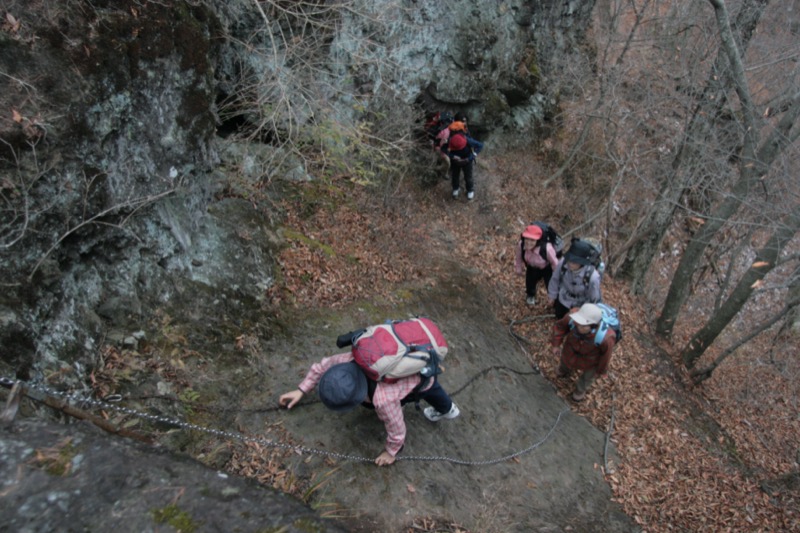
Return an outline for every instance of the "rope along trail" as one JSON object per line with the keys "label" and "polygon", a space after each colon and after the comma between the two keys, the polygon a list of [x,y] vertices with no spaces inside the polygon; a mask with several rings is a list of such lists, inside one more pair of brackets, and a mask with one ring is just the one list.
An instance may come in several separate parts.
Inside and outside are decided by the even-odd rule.
{"label": "rope along trail", "polygon": [[[182,429],[198,431],[219,437],[264,445],[285,450],[358,462],[375,462],[373,458],[327,451],[299,445],[291,445],[266,439],[262,437],[249,436],[238,432],[219,430],[167,417],[146,413],[105,401],[98,400],[74,393],[56,391],[40,384],[28,383],[0,376],[0,386],[12,389],[20,389],[25,394],[32,397],[29,392],[34,391],[42,395],[62,400],[84,408],[88,407],[106,410],[111,410],[152,422],[174,426]],[[468,460],[445,456],[398,456],[396,461],[448,462],[454,464],[469,466],[483,466],[501,463],[531,452],[545,443],[552,436],[562,417],[570,408],[566,408],[558,414],[552,426],[542,439],[525,448],[503,456],[484,460]],[[521,372],[507,367],[493,366],[481,371],[456,391],[452,395],[459,393],[478,378],[495,369],[506,369],[518,374],[532,374],[537,372]],[[9,402],[14,398],[9,397]]]}

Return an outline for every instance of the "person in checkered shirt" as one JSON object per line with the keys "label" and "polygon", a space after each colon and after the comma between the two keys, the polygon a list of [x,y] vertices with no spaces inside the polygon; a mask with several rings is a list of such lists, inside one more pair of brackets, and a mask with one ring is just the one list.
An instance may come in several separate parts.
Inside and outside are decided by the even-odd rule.
{"label": "person in checkered shirt", "polygon": [[373,409],[384,423],[387,433],[384,450],[375,460],[376,465],[383,466],[394,464],[397,455],[403,448],[406,435],[406,428],[402,407],[405,403],[423,400],[430,405],[423,410],[424,415],[433,422],[456,418],[460,413],[459,409],[439,383],[436,376],[425,380],[418,374],[402,378],[390,383],[369,380],[361,368],[354,362],[352,351],[324,358],[312,366],[296,390],[281,395],[278,403],[290,410],[317,386],[319,396],[324,405],[333,410],[342,412],[351,410],[360,404]]}

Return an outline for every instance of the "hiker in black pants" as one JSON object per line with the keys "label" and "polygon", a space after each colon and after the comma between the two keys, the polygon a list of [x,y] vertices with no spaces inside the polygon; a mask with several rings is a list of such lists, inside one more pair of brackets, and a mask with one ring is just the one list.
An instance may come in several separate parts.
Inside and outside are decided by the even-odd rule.
{"label": "hiker in black pants", "polygon": [[527,226],[521,237],[521,242],[516,246],[515,265],[515,271],[517,275],[526,275],[526,303],[530,306],[536,305],[536,290],[539,280],[544,280],[545,291],[547,289],[554,270],[558,267],[558,257],[554,246],[543,238],[543,231],[540,226],[534,224]]}
{"label": "hiker in black pants", "polygon": [[446,146],[443,150],[450,159],[450,172],[453,198],[457,199],[460,193],[460,176],[463,172],[468,200],[473,200],[475,194],[474,190],[473,169],[476,157],[483,149],[483,144],[470,136],[466,127],[467,117],[462,114],[457,114],[453,123],[449,125],[450,136]]}

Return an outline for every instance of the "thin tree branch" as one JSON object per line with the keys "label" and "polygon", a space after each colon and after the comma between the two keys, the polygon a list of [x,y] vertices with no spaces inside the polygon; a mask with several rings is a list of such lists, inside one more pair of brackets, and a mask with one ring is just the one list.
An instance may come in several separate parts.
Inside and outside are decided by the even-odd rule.
{"label": "thin tree branch", "polygon": [[[89,218],[63,233],[56,241],[42,256],[36,263],[28,277],[28,281],[32,281],[33,277],[47,257],[68,237],[80,229],[94,223],[98,223],[98,219],[119,210],[130,208],[135,212],[145,206],[174,193],[176,189],[172,188],[156,195],[140,198],[112,206]],[[125,222],[129,217],[125,217]]]}
{"label": "thin tree branch", "polygon": [[712,373],[722,362],[739,348],[750,341],[757,336],[771,327],[783,318],[795,307],[800,304],[800,300],[793,300],[767,320],[761,323],[749,334],[741,338],[722,352],[709,366],[699,369],[693,369],[690,374],[695,385],[699,384],[711,377]]}

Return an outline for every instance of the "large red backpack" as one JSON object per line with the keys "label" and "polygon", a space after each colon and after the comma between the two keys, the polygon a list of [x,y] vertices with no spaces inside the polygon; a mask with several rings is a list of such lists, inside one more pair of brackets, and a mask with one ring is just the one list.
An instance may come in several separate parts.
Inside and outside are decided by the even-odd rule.
{"label": "large red backpack", "polygon": [[420,373],[425,377],[430,377],[439,373],[438,364],[448,353],[448,345],[441,332],[434,322],[424,317],[418,317],[413,319],[401,321],[389,321],[385,324],[375,325],[354,333],[350,336],[354,361],[363,369],[368,378],[374,381],[394,382],[401,378]]}

